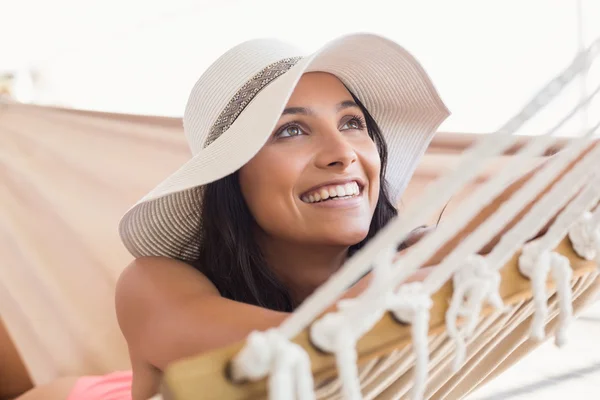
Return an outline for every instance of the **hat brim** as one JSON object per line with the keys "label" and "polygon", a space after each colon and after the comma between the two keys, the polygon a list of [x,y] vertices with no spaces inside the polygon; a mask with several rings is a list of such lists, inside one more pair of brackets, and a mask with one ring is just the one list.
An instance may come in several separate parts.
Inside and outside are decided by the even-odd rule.
{"label": "hat brim", "polygon": [[378,35],[368,34],[352,34],[333,40],[314,53],[302,59],[293,67],[261,90],[252,100],[229,128],[218,139],[202,150],[145,196],[123,216],[119,228],[124,245],[135,257],[160,255],[188,261],[198,257],[201,197],[201,187],[237,171],[258,153],[270,136],[298,81],[304,73],[319,71],[330,73],[338,77],[365,106],[379,125],[388,147],[387,183],[394,201],[398,200],[439,125],[448,117],[449,113],[426,73],[414,57],[396,43]]}

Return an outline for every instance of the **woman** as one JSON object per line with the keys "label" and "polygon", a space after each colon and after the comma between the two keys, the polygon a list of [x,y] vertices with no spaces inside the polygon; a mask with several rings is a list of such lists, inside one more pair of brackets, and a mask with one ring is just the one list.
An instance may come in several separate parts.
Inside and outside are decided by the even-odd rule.
{"label": "woman", "polygon": [[[116,290],[116,308],[121,329],[128,343],[132,367],[131,395],[135,400],[148,398],[157,393],[162,371],[170,362],[239,341],[252,331],[276,326],[349,258],[395,216],[398,200],[436,129],[449,114],[423,70],[412,56],[395,44],[378,36],[362,34],[338,38],[310,56],[302,57],[297,49],[275,40],[256,40],[243,43],[224,54],[204,73],[192,90],[184,115],[184,128],[194,157],[134,206],[124,217],[119,228],[124,244],[137,259],[123,271]],[[128,397],[130,373],[122,373],[77,382],[68,399],[103,398],[99,389]],[[368,283],[368,274],[347,291],[346,298],[358,295]]]}

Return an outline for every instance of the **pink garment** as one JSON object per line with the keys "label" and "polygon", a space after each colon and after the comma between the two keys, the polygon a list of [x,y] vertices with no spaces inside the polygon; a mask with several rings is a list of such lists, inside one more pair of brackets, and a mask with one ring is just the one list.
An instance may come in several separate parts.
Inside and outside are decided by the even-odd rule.
{"label": "pink garment", "polygon": [[78,379],[67,400],[131,400],[132,396],[131,392],[132,382],[132,371],[120,371],[104,375],[96,376],[85,376]]}

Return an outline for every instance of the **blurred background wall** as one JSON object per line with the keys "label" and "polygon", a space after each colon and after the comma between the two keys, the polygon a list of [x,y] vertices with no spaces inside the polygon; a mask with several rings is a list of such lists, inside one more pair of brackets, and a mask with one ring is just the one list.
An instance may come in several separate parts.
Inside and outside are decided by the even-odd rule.
{"label": "blurred background wall", "polygon": [[[327,0],[284,1],[280,0],[174,0],[170,1],[114,0],[0,0],[0,73],[15,74],[20,100],[87,109],[180,117],[190,88],[203,70],[221,53],[236,43],[256,37],[274,36],[310,50],[329,38],[352,31],[377,32],[397,41],[416,55],[431,75],[453,114],[440,130],[479,133],[493,131],[523,105],[531,95],[570,62],[581,44],[589,45],[600,33],[600,2],[596,0],[455,0],[449,1],[417,0]],[[526,134],[536,134],[556,121],[555,115],[573,105],[581,95],[580,82],[576,82],[547,111],[523,129]],[[590,69],[588,89],[600,82],[600,65]],[[576,119],[560,132],[567,135],[580,128],[581,119]]]}

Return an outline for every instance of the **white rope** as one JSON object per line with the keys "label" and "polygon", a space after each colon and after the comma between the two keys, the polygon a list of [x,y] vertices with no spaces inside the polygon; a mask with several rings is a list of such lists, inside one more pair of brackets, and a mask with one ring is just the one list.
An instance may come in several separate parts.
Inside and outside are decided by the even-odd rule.
{"label": "white rope", "polygon": [[271,329],[263,332],[254,331],[248,336],[246,344],[232,361],[230,371],[231,377],[235,383],[248,379],[252,381],[258,380],[268,377],[268,395],[271,400],[315,400],[313,378],[309,358],[304,349],[297,344],[291,342],[275,329]]}
{"label": "white rope", "polygon": [[[477,255],[471,255],[453,276],[453,296],[449,307],[446,313],[446,325],[449,336],[455,341],[456,353],[453,364],[453,368],[455,372],[463,365],[466,355],[465,336],[471,336],[475,329],[484,301],[486,301],[495,308],[501,311],[504,307],[499,291],[501,277],[498,271],[490,268],[484,257]],[[464,317],[468,319],[463,333],[457,327],[457,317]]]}
{"label": "white rope", "polygon": [[[557,331],[556,344],[560,346],[566,342],[566,329],[572,313],[570,284],[571,270],[567,259],[550,251],[566,233],[569,227],[585,209],[589,208],[599,198],[600,173],[589,184],[566,208],[559,216],[543,238],[523,246],[523,251],[519,259],[519,267],[522,273],[531,279],[536,311],[532,325],[531,335],[540,340],[544,337],[543,329],[547,315],[547,309],[545,291],[545,280],[551,268],[556,282],[561,308],[561,319]],[[552,188],[538,203],[534,205],[528,214],[522,219],[506,234],[488,256],[491,264],[497,267],[502,266],[523,242],[536,233],[579,189],[587,176],[592,175],[593,167],[600,162],[600,147],[596,147],[557,183]]]}
{"label": "white rope", "polygon": [[[437,291],[465,259],[478,251],[505,226],[506,222],[514,218],[523,207],[534,199],[536,195],[552,181],[570,163],[576,159],[579,155],[589,144],[588,138],[597,127],[587,133],[586,137],[573,139],[571,143],[552,159],[548,160],[533,177],[528,180],[519,191],[499,207],[499,209],[458,245],[434,271],[426,278],[427,286],[432,292]],[[496,186],[502,182],[489,182],[476,191],[472,198],[466,200],[464,206],[444,224],[440,226],[431,234],[415,245],[415,249],[403,261],[404,268],[410,268],[415,264],[419,264],[427,261],[427,254],[420,254],[427,248],[438,248],[457,232],[456,226],[465,224],[481,209],[482,197],[488,194],[494,195],[504,186]],[[590,164],[590,168],[585,171],[580,167],[575,169],[586,175],[595,161],[591,157],[586,165]],[[504,177],[504,170],[498,174]]]}
{"label": "white rope", "polygon": [[[256,334],[248,343],[233,363],[232,370],[238,372],[237,378],[259,379],[269,376],[270,395],[274,398],[292,399],[295,392],[298,396],[314,396],[310,367],[306,353],[285,339],[296,335],[341,294],[349,285],[366,272],[375,257],[384,250],[395,248],[417,224],[443,205],[453,193],[475,177],[481,163],[493,156],[501,153],[515,141],[512,134],[559,93],[580,72],[582,62],[595,57],[600,48],[600,37],[586,52],[579,54],[568,68],[545,87],[527,106],[496,133],[488,136],[466,151],[459,166],[452,172],[428,187],[417,205],[407,211],[405,219],[395,218],[375,237],[322,286],[318,289],[287,319],[283,322],[279,329]],[[339,350],[338,365],[341,374],[346,373],[347,378],[355,381],[352,393],[361,392],[356,378],[356,342],[361,335],[379,320],[386,307],[379,307],[383,291],[379,291],[379,297],[373,296],[368,308],[355,301],[340,302],[338,320],[330,318],[328,323],[323,323],[322,327],[341,326],[348,327],[357,320],[348,319],[348,315],[358,316],[361,322],[356,330],[348,329],[339,336],[342,350]],[[424,309],[418,298],[411,300],[413,343],[421,361],[415,369],[415,384],[413,397],[417,399],[423,397],[427,375],[427,336],[429,316],[429,309]],[[393,278],[377,285],[387,288],[387,294],[394,286],[394,282],[399,282],[419,266],[415,265],[404,269]],[[353,363],[354,369],[345,369],[339,361],[344,360],[343,364]],[[430,300],[430,291],[424,290],[421,297]],[[399,314],[401,309],[397,296],[394,304]],[[335,344],[329,342],[330,348],[336,350]],[[310,386],[308,382],[307,372],[310,376]],[[389,271],[389,264],[383,269]]]}
{"label": "white rope", "polygon": [[389,308],[396,319],[402,322],[411,324],[411,338],[415,356],[414,379],[411,397],[414,400],[421,400],[424,396],[428,375],[429,352],[428,347],[428,336],[430,313],[430,309],[433,303],[428,293],[424,291],[421,282],[413,282],[402,285],[390,299]]}
{"label": "white rope", "polygon": [[356,346],[357,341],[376,324],[387,310],[388,293],[381,290],[384,283],[391,275],[390,266],[394,253],[389,251],[382,254],[376,261],[375,267],[372,273],[372,279],[366,290],[357,297],[337,302],[337,311],[329,313],[313,323],[310,328],[311,342],[322,351],[333,353],[335,357],[339,376],[342,386],[345,399],[354,400],[362,399],[361,391],[358,376]]}
{"label": "white rope", "polygon": [[[503,227],[502,222],[510,219],[519,211],[520,207],[512,207],[515,209],[502,213],[498,212],[492,222],[487,221],[468,237],[464,239],[446,259],[426,279],[428,290],[432,293],[440,287],[448,278],[451,273],[461,265],[463,260],[487,243],[492,236]],[[402,273],[412,273],[414,267],[426,261],[429,255],[427,250],[433,248],[432,252],[448,239],[442,235],[450,233],[455,234],[454,230],[463,221],[456,221],[463,215],[468,215],[470,209],[479,209],[475,205],[473,200],[467,200],[461,210],[455,215],[459,217],[452,218],[414,246],[414,250],[406,257],[401,258],[402,266]],[[587,141],[579,140],[576,144],[572,144],[543,167],[542,171],[546,172],[545,176],[540,174],[536,175],[518,194],[527,194],[511,201],[513,206],[522,206],[532,199],[539,190],[547,185],[556,174],[579,154],[574,150],[581,150],[587,145]],[[485,194],[488,190],[489,185],[484,185],[485,193],[476,192],[476,194]],[[450,270],[446,269],[454,262],[454,267]],[[487,232],[482,232],[482,228],[489,228]],[[529,194],[525,193],[526,188],[530,189]]]}
{"label": "white rope", "polygon": [[[497,210],[498,211],[481,224],[472,234],[465,238],[461,242],[454,250],[426,279],[428,287],[435,291],[449,278],[448,273],[453,273],[466,257],[476,252],[482,247],[496,234],[503,228],[507,221],[509,221],[544,188],[571,162],[576,158],[587,145],[587,141],[579,138],[552,159],[547,162],[525,185]],[[453,229],[456,221],[451,219],[429,236],[415,246],[431,246],[436,244],[433,240],[438,233]],[[594,162],[594,156],[592,155],[586,158],[587,162],[583,167],[577,167],[573,169],[586,176],[589,172]],[[415,251],[408,255],[420,261],[418,251]],[[464,208],[469,208],[473,206],[467,201]],[[450,270],[446,269],[449,264],[455,265]],[[568,181],[562,185],[571,186]],[[412,260],[402,260],[408,263]],[[597,153],[597,149],[592,151]],[[569,176],[573,176],[571,171]]]}
{"label": "white rope", "polygon": [[[480,187],[465,203],[457,213],[431,236],[426,238],[415,246],[413,260],[403,260],[402,272],[411,271],[414,266],[425,262],[431,252],[436,251],[440,247],[478,212],[489,200],[506,186],[507,182],[516,176],[514,171],[510,168],[506,168],[495,177]],[[463,292],[460,287],[457,289],[455,281],[455,292],[446,318],[448,331],[455,341],[457,351],[453,366],[456,370],[462,363],[466,352],[463,335],[456,329],[456,318],[459,313],[459,305],[463,300]],[[533,141],[518,154],[522,157],[529,156],[540,152],[547,146],[548,142],[544,140],[538,139]],[[588,144],[587,138],[594,132],[595,128],[586,133],[585,137],[574,141],[562,151],[574,153],[584,149]],[[481,308],[480,302],[477,307],[471,306],[469,310],[462,310],[463,316],[470,315],[470,321],[476,321]],[[449,260],[436,268],[436,272],[447,274],[446,269],[453,259]],[[561,163],[555,166],[553,175],[558,174],[563,166],[568,165],[569,159],[564,159]],[[490,236],[475,233],[471,236],[482,239],[479,247],[483,246]],[[550,133],[554,133],[563,123],[576,112],[572,111],[569,115],[560,122]],[[448,278],[444,276],[434,288],[430,289],[431,294]],[[597,90],[586,100],[588,101],[599,91]],[[546,180],[548,182],[553,178],[550,174]],[[471,297],[470,301],[475,302],[476,297]],[[460,256],[456,256],[455,260],[460,260]],[[479,297],[480,301],[484,299]]]}
{"label": "white rope", "polygon": [[589,222],[595,226],[600,228],[600,205],[599,203],[593,213],[591,213],[592,215]]}
{"label": "white rope", "polygon": [[531,280],[535,309],[531,327],[531,337],[541,341],[545,338],[544,328],[548,315],[546,284],[548,274],[551,270],[553,278],[556,283],[560,309],[559,320],[556,337],[556,345],[561,346],[566,343],[566,330],[572,317],[572,296],[570,284],[572,272],[568,258],[544,248],[540,240],[524,244],[518,263],[520,272]]}
{"label": "white rope", "polygon": [[[545,235],[540,239],[544,248],[549,249],[555,248],[568,233],[571,227],[580,220],[584,214],[600,200],[600,171],[594,171],[592,179],[570,204],[565,208],[548,229]],[[599,166],[600,164],[600,155],[596,159]]]}
{"label": "white rope", "polygon": [[575,251],[579,256],[587,260],[595,260],[600,268],[600,207],[598,207],[594,213],[588,212],[584,213],[580,219],[571,228],[569,232],[569,237]]}
{"label": "white rope", "polygon": [[535,311],[532,322],[531,336],[539,340],[544,339],[544,327],[548,314],[547,301],[545,288],[547,277],[551,267],[551,253],[548,251],[540,251],[538,242],[532,242],[524,245],[518,262],[520,272],[530,279],[532,288]]}
{"label": "white rope", "polygon": [[567,330],[572,319],[573,312],[571,282],[573,272],[568,258],[558,253],[553,252],[552,269],[552,275],[555,282],[559,303],[559,321],[555,338],[555,342],[557,346],[561,347],[566,344],[567,338]]}
{"label": "white rope", "polygon": [[[503,222],[510,220],[532,198],[552,179],[548,171],[560,172],[561,168],[556,167],[566,166],[574,156],[572,150],[557,156],[547,164],[546,168],[535,176],[515,195],[468,237],[464,239],[444,261],[434,269],[430,275],[425,279],[425,284],[429,293],[432,293],[440,287],[457,268],[461,266],[461,262],[488,242],[492,236],[504,226]],[[589,154],[584,163],[571,171],[561,182],[561,192],[555,189],[553,193],[548,193],[549,198],[553,198],[560,193],[568,193],[569,185],[572,191],[576,191],[583,183],[577,186],[576,181],[577,174],[587,176],[591,166],[598,162],[599,148]],[[455,291],[449,312],[446,319],[448,330],[455,340],[457,353],[454,362],[455,369],[463,362],[465,351],[463,335],[457,331],[454,324],[456,320],[455,310],[452,306],[463,300],[460,285]],[[505,263],[504,259],[501,264],[495,261],[490,262],[489,268],[499,269]],[[472,319],[479,316],[480,308],[472,308],[468,311],[477,312],[477,314],[470,314]],[[559,202],[553,207],[559,207],[564,202]],[[455,225],[451,222],[447,222],[444,226]],[[411,265],[403,264],[402,269],[407,268]],[[428,236],[422,242],[427,245]],[[546,178],[541,172],[546,171]],[[506,254],[510,257],[514,252]],[[520,244],[528,237],[524,237]],[[417,254],[416,250],[410,253]],[[549,167],[554,164],[554,168]],[[463,315],[468,312],[463,311]]]}
{"label": "white rope", "polygon": [[412,325],[411,331],[416,360],[413,399],[422,399],[427,378],[428,352],[427,344],[429,321],[429,310],[432,304],[431,298],[421,291],[419,282],[401,286],[395,293],[383,290],[391,275],[391,263],[396,252],[388,251],[378,259],[368,288],[356,298],[338,301],[338,310],[327,314],[310,326],[311,341],[318,349],[334,354],[345,399],[358,400],[362,398],[358,376],[356,346],[357,341],[378,322],[386,311],[390,310],[398,320]]}
{"label": "white rope", "polygon": [[[587,154],[558,182],[547,192],[516,225],[502,237],[499,242],[489,254],[488,259],[493,265],[500,267],[506,263],[518,249],[520,245],[540,231],[553,215],[557,213],[587,181],[600,161],[600,146],[597,146]],[[501,206],[508,208],[514,206],[519,193],[523,192],[528,189],[529,183],[534,184],[535,176],[522,190]]]}
{"label": "white rope", "polygon": [[280,325],[281,332],[288,337],[294,337],[313,321],[316,316],[339,297],[343,291],[367,271],[372,261],[381,250],[398,245],[412,229],[447,202],[449,196],[468,182],[477,174],[479,164],[490,157],[499,154],[511,145],[516,138],[510,136],[560,92],[579,72],[585,59],[592,60],[600,50],[600,37],[583,53],[578,54],[570,65],[547,85],[516,115],[497,132],[486,136],[475,145],[466,151],[459,166],[453,171],[427,187],[424,195],[411,207],[406,212],[407,218],[396,218],[388,223],[384,229],[348,260],[344,266],[299,306],[292,315]]}
{"label": "white rope", "polygon": [[590,222],[592,225],[597,227],[600,228],[600,204],[598,204],[595,210],[591,215]]}
{"label": "white rope", "polygon": [[[430,254],[438,250],[450,238],[454,235],[467,223],[485,206],[508,185],[523,173],[523,172],[509,166],[500,171],[492,178],[478,187],[474,193],[467,199],[461,208],[456,214],[452,215],[444,226],[436,230],[435,235],[431,235],[416,245],[415,257],[420,256],[418,261],[410,261],[418,264],[426,261]],[[518,164],[523,160],[540,155],[556,140],[552,135],[580,110],[584,103],[580,103],[574,108],[556,125],[542,136],[533,138],[519,151],[513,157],[513,162]],[[600,126],[600,124],[587,131],[583,137],[574,139],[564,148],[563,152],[569,151],[574,152],[581,151],[589,144],[589,140]],[[585,103],[591,101],[600,90],[599,85],[585,101]],[[420,251],[426,248],[430,251]],[[406,260],[403,260],[404,264],[406,267]]]}
{"label": "white rope", "polygon": [[[556,344],[562,346],[566,341],[566,329],[572,313],[570,282],[572,272],[567,258],[551,251],[558,243],[582,213],[600,198],[600,174],[597,174],[589,183],[587,187],[572,201],[558,217],[542,238],[524,245],[522,253],[519,259],[519,267],[522,273],[531,279],[536,312],[533,319],[531,335],[538,340],[543,339],[544,335],[543,329],[547,315],[545,288],[546,277],[550,268],[556,283],[560,306],[560,320],[556,337]],[[542,205],[545,200],[554,199],[561,189],[567,190],[565,183],[574,183],[570,192],[565,192],[563,198],[566,199],[552,206],[557,209],[571,197],[572,191],[577,191],[579,187],[575,182],[571,182],[570,177],[566,177],[558,184],[539,203],[535,205],[533,210],[504,237],[508,236],[514,231],[521,229],[526,229],[534,223],[542,225],[553,216],[555,211],[548,210],[545,218],[541,221],[535,221],[533,215],[542,215]],[[595,158],[593,152],[587,156],[598,165],[600,161],[600,148],[597,148]],[[488,255],[491,260],[495,254],[500,254],[500,250],[496,250],[500,244]],[[585,170],[580,166],[581,175],[585,177]],[[513,253],[503,255],[504,258],[511,257]],[[536,232],[535,228],[529,228],[528,232]],[[538,210],[534,209],[539,206]]]}
{"label": "white rope", "polygon": [[[374,279],[365,294],[355,299],[339,302],[343,313],[345,305],[352,304],[346,309],[354,311],[341,318],[340,313],[328,315],[321,320],[327,322],[328,341],[326,345],[314,335],[319,329],[312,329],[314,340],[320,348],[324,348],[335,353],[343,384],[346,389],[347,398],[360,399],[356,367],[356,352],[355,348],[358,338],[368,331],[382,315],[384,310],[383,295],[388,288],[391,271],[388,264],[391,258],[388,254],[384,263],[375,269]],[[481,311],[483,301],[486,300],[496,308],[502,308],[502,301],[499,294],[500,275],[497,269],[491,268],[482,256],[471,256],[466,263],[454,276],[454,295],[446,319],[450,336],[454,339],[457,346],[457,353],[454,364],[455,371],[462,365],[466,352],[463,336],[456,328],[456,320],[458,316],[467,317],[466,334],[471,336]],[[561,314],[562,322],[557,336],[559,344],[563,344],[565,324],[569,321],[570,293],[570,269],[567,259],[566,271],[562,259],[554,261],[553,274],[561,289]],[[584,202],[574,201],[556,222],[548,233],[553,236],[560,236],[565,221],[573,221],[572,213],[579,209],[587,207],[597,198],[580,195]],[[545,321],[544,307],[541,306],[540,294],[545,282],[538,279],[547,275],[544,269],[538,269],[539,275],[528,274],[532,277],[538,312],[537,321]],[[594,158],[594,151],[586,158],[588,164],[578,168],[568,177],[563,178],[562,185],[576,174],[588,176],[587,167],[590,162],[600,160],[600,153]],[[554,171],[556,175],[561,172],[561,166],[566,166],[577,153],[567,152],[568,156],[555,158],[551,164],[555,166]],[[547,180],[537,178],[541,182],[547,183],[554,177],[547,169],[539,174]],[[529,193],[533,196],[546,185],[537,184],[529,186]],[[414,342],[422,343],[427,341],[427,328],[423,337],[413,337]],[[350,334],[352,321],[359,321],[355,326],[360,331]],[[415,396],[422,396],[422,388],[416,383]],[[415,375],[426,379],[427,372],[422,369]],[[432,289],[422,292],[428,299]],[[577,191],[580,186],[572,185],[572,190]],[[547,262],[542,264],[550,267],[550,255]],[[444,271],[444,263],[437,268]],[[537,329],[535,335],[544,335]],[[527,193],[527,184],[522,191]],[[422,333],[422,329],[417,328],[417,332]],[[596,189],[592,193],[597,196]],[[363,321],[369,321],[366,326]],[[539,322],[534,326],[539,327]]]}
{"label": "white rope", "polygon": [[[597,223],[592,213],[587,210],[597,204],[600,199],[600,172],[596,172],[596,176],[580,194],[567,207],[558,217],[549,229],[547,233],[540,240],[544,248],[549,249],[554,248],[567,233],[571,239],[574,251],[589,260],[597,259],[597,262],[600,266],[600,223]],[[600,215],[600,208],[596,210],[596,214]]]}

